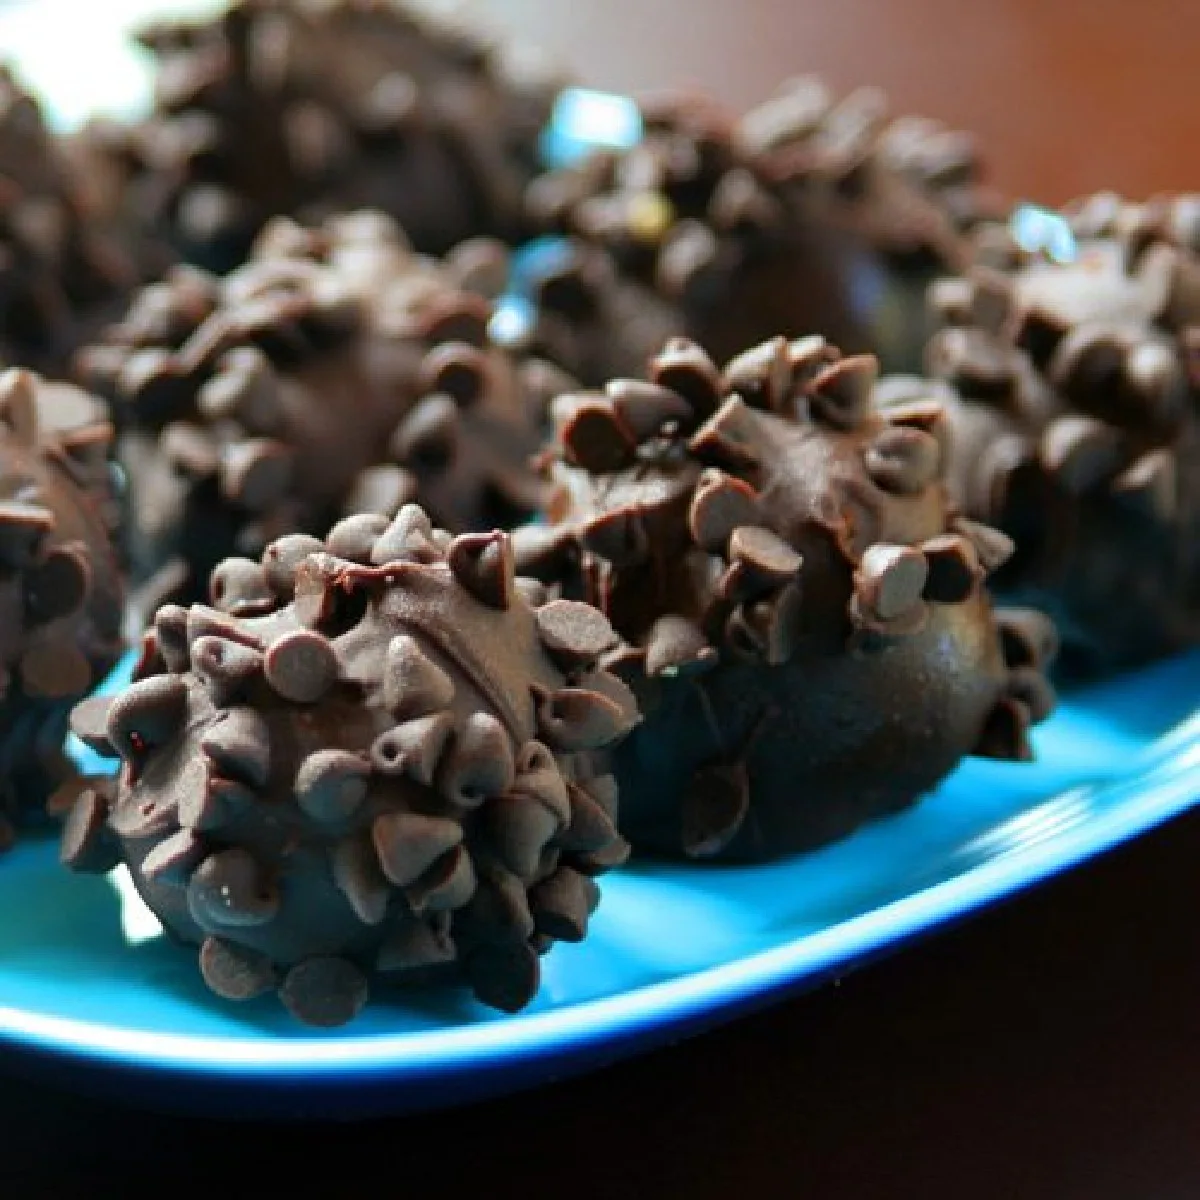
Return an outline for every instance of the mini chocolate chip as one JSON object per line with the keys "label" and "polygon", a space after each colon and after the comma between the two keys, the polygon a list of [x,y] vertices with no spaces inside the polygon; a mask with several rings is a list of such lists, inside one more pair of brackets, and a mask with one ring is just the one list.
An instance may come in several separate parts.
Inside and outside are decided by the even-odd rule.
{"label": "mini chocolate chip", "polygon": [[725,400],[717,411],[696,432],[689,443],[689,451],[702,463],[736,472],[752,467],[758,462],[757,433],[753,412],[739,396],[732,396]]}
{"label": "mini chocolate chip", "polygon": [[1095,418],[1068,413],[1053,420],[1043,434],[1040,446],[1041,462],[1060,485],[1071,494],[1078,495],[1090,490],[1115,473],[1120,462],[1122,450],[1118,433],[1111,427]]}
{"label": "mini chocolate chip", "polygon": [[245,645],[253,649],[261,649],[262,641],[256,630],[250,625],[232,616],[201,604],[193,604],[186,611],[186,636],[189,646],[202,636],[217,636]]}
{"label": "mini chocolate chip", "polygon": [[936,480],[941,469],[941,450],[935,438],[915,428],[893,427],[883,430],[865,451],[864,459],[866,467],[873,481],[884,490],[902,495],[916,495]]}
{"label": "mini chocolate chip", "polygon": [[69,720],[71,732],[93,751],[108,757],[116,757],[116,751],[109,740],[107,730],[108,714],[114,701],[112,697],[104,696],[92,696],[81,700],[72,708]]}
{"label": "mini chocolate chip", "polygon": [[439,712],[408,721],[379,735],[371,747],[370,756],[373,769],[385,775],[404,775],[427,787],[432,786],[440,761],[454,731],[454,718],[447,712]]}
{"label": "mini chocolate chip", "polygon": [[414,503],[407,503],[398,512],[382,535],[377,540],[371,552],[371,562],[376,565],[397,561],[410,561],[422,563],[433,563],[442,557],[434,544],[432,525],[424,510]]}
{"label": "mini chocolate chip", "polygon": [[276,982],[276,970],[267,956],[250,948],[210,935],[203,940],[199,955],[199,965],[204,982],[216,995],[231,1001],[247,1001],[274,989]]}
{"label": "mini chocolate chip", "polygon": [[60,845],[60,861],[70,869],[89,874],[103,874],[114,868],[120,860],[116,841],[109,833],[107,827],[109,803],[96,788],[86,788],[78,794],[64,823]]}
{"label": "mini chocolate chip", "polygon": [[279,911],[280,897],[277,889],[248,849],[234,845],[208,857],[195,869],[188,883],[187,898],[189,911],[198,924],[208,932],[214,929],[256,927],[270,923]]}
{"label": "mini chocolate chip", "polygon": [[638,443],[658,436],[671,427],[688,427],[695,423],[695,413],[693,407],[675,391],[657,384],[628,379],[615,379],[606,384],[605,393],[612,403],[615,413]]}
{"label": "mini chocolate chip", "polygon": [[526,797],[540,803],[556,816],[560,824],[566,825],[570,818],[570,809],[566,784],[554,755],[544,744],[532,739],[524,745],[516,756],[514,765],[515,777],[509,791],[510,795]]}
{"label": "mini chocolate chip", "polygon": [[83,545],[68,544],[52,550],[26,573],[24,581],[24,599],[26,618],[31,624],[43,624],[72,615],[82,609],[90,593],[92,582],[91,562]]}
{"label": "mini chocolate chip", "polygon": [[260,563],[248,558],[230,557],[218,563],[210,575],[209,590],[213,605],[222,611],[238,617],[258,616],[271,611],[277,606],[277,598],[269,584],[266,571]]}
{"label": "mini chocolate chip", "polygon": [[852,429],[864,420],[872,405],[872,393],[878,373],[878,364],[873,355],[858,355],[844,358],[820,371],[808,385],[810,408],[815,417],[839,429]]}
{"label": "mini chocolate chip", "polygon": [[530,902],[536,929],[541,933],[555,940],[572,943],[582,941],[586,935],[589,918],[599,904],[600,888],[591,878],[567,867],[562,867],[530,891]]}
{"label": "mini chocolate chip", "polygon": [[466,533],[453,538],[447,556],[447,562],[458,583],[481,603],[498,610],[507,610],[513,602],[513,587],[515,574],[513,549],[510,536],[498,530],[487,533]]}
{"label": "mini chocolate chip", "polygon": [[385,973],[436,967],[454,962],[457,956],[457,950],[450,936],[448,925],[432,925],[428,919],[408,919],[391,931],[379,951],[375,963],[376,970]]}
{"label": "mini chocolate chip", "polygon": [[722,379],[722,391],[740,394],[750,405],[781,413],[791,398],[792,369],[788,339],[779,336],[743,352],[726,364]]}
{"label": "mini chocolate chip", "polygon": [[475,995],[482,1003],[507,1013],[517,1013],[532,1000],[540,987],[540,960],[534,951],[523,941],[494,944],[481,947],[472,952],[465,965],[467,976]]}
{"label": "mini chocolate chip", "polygon": [[470,715],[458,731],[448,754],[443,758],[437,781],[439,789],[448,800],[463,807],[474,808],[488,798],[499,795],[508,790],[514,780],[515,766],[510,736],[497,718],[488,713],[477,712]]}
{"label": "mini chocolate chip", "polygon": [[579,784],[568,783],[568,792],[571,813],[569,825],[560,835],[559,840],[564,849],[575,855],[589,855],[600,851],[620,839],[613,820],[602,805]]}
{"label": "mini chocolate chip", "polygon": [[1010,671],[1007,686],[1008,693],[1026,706],[1032,723],[1038,723],[1049,717],[1056,705],[1056,698],[1054,690],[1041,668],[1030,666],[1016,668]]}
{"label": "mini chocolate chip", "polygon": [[459,243],[450,250],[443,261],[446,269],[462,289],[495,300],[509,287],[510,257],[508,249],[500,240],[488,237],[473,237]]}
{"label": "mini chocolate chip", "polygon": [[935,333],[926,350],[926,365],[930,374],[951,384],[967,397],[998,402],[1008,399],[1013,393],[1019,361],[1018,351],[981,330],[951,328]]}
{"label": "mini chocolate chip", "polygon": [[773,530],[761,525],[735,527],[729,539],[727,552],[729,559],[742,565],[748,577],[747,583],[750,591],[773,589],[789,581],[800,571],[803,561],[802,556]]}
{"label": "mini chocolate chip", "polygon": [[346,1024],[360,1012],[368,998],[368,982],[361,970],[346,960],[335,957],[313,957],[291,968],[279,989],[279,997],[292,1014],[304,1024],[322,1028],[332,1028]]}
{"label": "mini chocolate chip", "polygon": [[380,866],[387,877],[395,886],[406,887],[414,883],[443,855],[461,842],[463,837],[463,827],[456,821],[409,812],[397,812],[381,814],[373,821],[371,836]]}
{"label": "mini chocolate chip", "polygon": [[10,368],[0,373],[0,418],[20,442],[28,446],[35,446],[39,438],[39,424],[37,403],[38,379],[32,372],[19,368]]}
{"label": "mini chocolate chip", "polygon": [[424,393],[441,393],[449,396],[460,406],[465,408],[477,402],[485,393],[488,387],[488,362],[483,352],[475,346],[460,342],[447,342],[436,346],[427,354],[421,365],[418,385]]}
{"label": "mini chocolate chip", "polygon": [[536,873],[543,849],[559,830],[560,822],[555,813],[536,800],[513,794],[508,794],[489,801],[484,810],[484,820],[490,843],[489,849],[494,852],[505,866],[520,878],[529,879]]}
{"label": "mini chocolate chip", "polygon": [[554,750],[567,753],[588,750],[598,750],[612,744],[627,732],[632,725],[626,714],[612,699],[597,692],[575,687],[564,687],[538,698],[537,713],[539,737]]}
{"label": "mini chocolate chip", "polygon": [[569,672],[594,664],[604,652],[612,648],[618,639],[607,617],[592,605],[569,600],[556,599],[537,609],[535,614],[538,633],[542,645],[563,670]]}
{"label": "mini chocolate chip", "polygon": [[398,425],[391,438],[389,453],[399,463],[415,469],[441,469],[454,460],[458,452],[460,433],[460,416],[457,404],[452,397],[444,393],[434,393],[420,399]]}
{"label": "mini chocolate chip", "polygon": [[383,677],[383,693],[385,706],[397,718],[403,720],[438,712],[448,707],[453,699],[455,691],[453,679],[426,652],[415,638],[406,633],[393,637],[388,646]]}
{"label": "mini chocolate chip", "polygon": [[1052,663],[1058,652],[1059,642],[1056,628],[1049,617],[1034,609],[1004,607],[997,610],[995,615],[1005,662],[1010,669],[1029,667],[1044,670]]}
{"label": "mini chocolate chip", "polygon": [[755,524],[759,518],[758,495],[749,484],[714,468],[708,468],[702,473],[691,502],[688,519],[690,533],[697,545],[710,553],[724,554],[734,528]]}
{"label": "mini chocolate chip", "polygon": [[211,787],[212,763],[203,755],[189,756],[180,767],[173,781],[171,795],[180,824],[203,832],[216,828],[224,823],[226,814],[222,797]]}
{"label": "mini chocolate chip", "polygon": [[382,872],[372,839],[362,836],[354,836],[337,844],[331,855],[331,865],[334,881],[361,922],[368,926],[377,926],[384,920],[391,897],[391,886]]}
{"label": "mini chocolate chip", "polygon": [[649,375],[651,381],[680,395],[692,406],[696,419],[703,420],[716,410],[722,394],[722,381],[720,372],[710,358],[698,344],[686,338],[678,337],[669,340],[659,353],[650,360]]}
{"label": "mini chocolate chip", "polygon": [[478,882],[471,856],[464,844],[459,844],[438,859],[416,882],[405,889],[404,895],[414,913],[433,914],[461,909],[469,903],[475,894]]}
{"label": "mini chocolate chip", "polygon": [[19,500],[0,500],[0,563],[12,568],[22,568],[33,559],[45,536],[54,529],[56,523],[54,514],[44,506]]}
{"label": "mini chocolate chip", "polygon": [[280,696],[295,703],[312,704],[319,700],[338,680],[339,670],[336,654],[328,639],[311,630],[299,630],[284,635],[271,644],[264,659],[264,674],[267,681]]}
{"label": "mini chocolate chip", "polygon": [[865,553],[855,575],[855,599],[859,613],[867,619],[889,625],[921,610],[923,593],[928,577],[929,567],[923,554],[913,547],[896,545],[874,544]]}
{"label": "mini chocolate chip", "polygon": [[329,553],[359,564],[371,564],[375,544],[390,526],[388,515],[371,512],[362,512],[344,518],[336,523],[329,532],[326,542]]}
{"label": "mini chocolate chip", "polygon": [[325,551],[325,544],[318,539],[304,534],[288,534],[270,543],[263,554],[262,561],[268,584],[279,599],[285,602],[293,597],[295,589],[295,572],[300,563],[311,554]]}
{"label": "mini chocolate chip", "polygon": [[939,399],[929,397],[930,385],[924,381],[921,395],[908,395],[902,400],[885,404],[882,394],[886,379],[876,390],[876,402],[881,406],[881,414],[892,426],[920,431],[934,438],[938,448],[938,472],[948,459],[950,442],[950,423],[945,404]]}
{"label": "mini chocolate chip", "polygon": [[989,525],[958,517],[951,522],[954,530],[968,539],[973,545],[981,565],[987,574],[993,573],[1011,557],[1015,550],[1015,544],[1007,535]]}
{"label": "mini chocolate chip", "polygon": [[298,769],[293,787],[296,802],[310,817],[321,823],[337,823],[346,819],[359,808],[366,796],[370,767],[366,759],[361,755],[338,749],[321,749],[308,754]]}
{"label": "mini chocolate chip", "polygon": [[616,507],[587,518],[578,531],[587,550],[617,569],[646,561],[651,549],[651,544],[646,528],[644,507]]}
{"label": "mini chocolate chip", "polygon": [[977,756],[996,759],[1016,761],[1032,761],[1033,755],[1028,739],[1028,730],[1031,722],[1029,708],[1020,700],[1012,696],[999,699],[989,713],[982,731],[971,753]]}
{"label": "mini chocolate chip", "polygon": [[631,464],[636,456],[637,441],[633,433],[620,418],[612,402],[601,394],[593,396],[583,393],[558,397],[553,406],[563,452],[568,462],[596,474],[615,472]]}

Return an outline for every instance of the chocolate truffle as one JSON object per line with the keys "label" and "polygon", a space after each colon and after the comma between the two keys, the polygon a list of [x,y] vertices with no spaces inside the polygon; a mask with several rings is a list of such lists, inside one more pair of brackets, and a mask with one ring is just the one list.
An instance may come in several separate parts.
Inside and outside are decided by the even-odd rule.
{"label": "chocolate truffle", "polygon": [[740,120],[699,98],[671,98],[642,105],[643,138],[626,152],[603,151],[537,179],[526,194],[533,224],[572,239],[560,255],[548,257],[530,285],[540,320],[529,336],[590,385],[618,373],[641,373],[648,355],[670,334],[687,334],[720,361],[771,335],[819,332],[849,350],[877,352],[889,370],[916,368],[925,337],[920,296],[932,273],[966,263],[966,231],[998,205],[982,185],[973,141],[927,120],[890,118],[880,94],[867,88],[836,102],[816,80],[800,79]]}
{"label": "chocolate truffle", "polygon": [[222,280],[185,266],[139,294],[125,319],[79,356],[79,374],[112,400],[133,497],[133,564],[138,578],[148,578],[165,563],[180,597],[199,599],[212,566],[229,554],[256,557],[271,539],[287,532],[323,532],[336,517],[366,511],[394,514],[403,503],[420,498],[438,522],[458,531],[514,524],[537,509],[541,487],[527,460],[540,443],[545,370],[535,362],[520,362],[488,339],[492,303],[483,293],[502,281],[507,271],[503,247],[485,238],[466,243],[443,265],[413,254],[395,223],[379,213],[359,212],[307,229],[281,217],[266,229],[249,262]]}
{"label": "chocolate truffle", "polygon": [[1059,669],[1068,677],[1095,676],[1186,647],[1200,641],[1200,369],[1200,197],[1181,196],[1135,205],[1106,194],[1076,205],[1057,221],[1059,236],[1046,243],[1058,261],[1032,241],[1023,225],[993,229],[973,272],[935,285],[931,298],[946,326],[928,346],[928,369],[949,386],[954,449],[949,481],[958,502],[969,516],[998,526],[1014,540],[1017,550],[992,581],[1003,596],[1051,613],[1064,641]]}
{"label": "chocolate truffle", "polygon": [[10,844],[18,824],[38,815],[51,791],[72,773],[63,751],[70,708],[110,671],[122,651],[123,585],[112,540],[116,508],[107,459],[111,433],[102,402],[69,385],[48,383],[20,368],[0,372],[0,809],[0,849]]}
{"label": "chocolate truffle", "polygon": [[143,30],[140,39],[158,62],[153,115],[110,144],[127,179],[127,194],[142,223],[158,228],[190,262],[221,272],[239,265],[266,219],[280,212],[311,220],[357,207],[377,207],[398,219],[421,250],[440,254],[470,235],[517,235],[521,190],[536,168],[536,142],[562,82],[525,48],[495,45],[475,32],[386,0],[239,0],[214,19],[199,22],[163,21]]}
{"label": "chocolate truffle", "polygon": [[81,340],[114,314],[113,309],[137,282],[134,269],[82,211],[74,178],[57,142],[45,124],[37,102],[0,61],[0,366],[23,366],[57,372]]}
{"label": "chocolate truffle", "polygon": [[115,699],[90,700],[76,708],[72,724],[91,746],[123,759],[115,788],[86,791],[76,802],[64,830],[63,859],[78,870],[103,871],[123,860],[143,897],[174,937],[199,947],[202,977],[223,998],[244,999],[273,989],[301,1022],[340,1025],[358,1012],[376,975],[404,984],[464,980],[482,1002],[510,1012],[525,1006],[539,989],[539,955],[557,941],[580,941],[600,895],[593,877],[624,860],[628,849],[614,825],[616,795],[611,776],[593,773],[593,755],[624,735],[637,718],[632,694],[595,663],[617,640],[602,614],[583,604],[549,599],[534,581],[515,578],[510,538],[501,531],[449,538],[411,504],[389,522],[342,521],[324,542],[294,534],[270,545],[260,562],[230,558],[212,575],[213,606],[160,609],[131,686]]}
{"label": "chocolate truffle", "polygon": [[603,392],[570,393],[555,400],[558,433],[549,468],[558,487],[544,527],[517,531],[518,569],[559,587],[562,596],[598,604],[629,644],[606,660],[638,694],[645,719],[611,758],[622,796],[622,830],[636,848],[703,859],[757,860],[811,847],[848,832],[865,819],[900,810],[934,787],[965,755],[1028,759],[1027,727],[1050,712],[1054,698],[1041,670],[1055,649],[1049,621],[1028,612],[992,612],[982,581],[1012,549],[1004,534],[958,516],[943,484],[946,420],[938,403],[917,396],[880,408],[888,396],[870,356],[843,357],[819,336],[793,341],[780,337],[746,351],[720,371],[694,342],[674,339],[651,361],[648,380],[613,379]]}

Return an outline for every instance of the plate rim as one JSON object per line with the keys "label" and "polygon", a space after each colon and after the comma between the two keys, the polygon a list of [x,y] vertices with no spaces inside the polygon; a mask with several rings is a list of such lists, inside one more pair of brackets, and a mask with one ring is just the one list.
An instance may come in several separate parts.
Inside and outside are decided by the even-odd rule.
{"label": "plate rim", "polygon": [[1108,806],[1088,818],[973,865],[954,876],[847,919],[725,963],[546,1012],[518,1014],[477,1024],[326,1039],[318,1035],[272,1040],[121,1029],[99,1022],[54,1016],[0,1004],[0,1041],[17,1042],[20,1049],[82,1059],[93,1064],[216,1079],[327,1081],[348,1075],[402,1079],[484,1070],[511,1060],[526,1062],[568,1050],[577,1052],[616,1040],[633,1039],[704,1016],[714,1020],[740,1006],[787,991],[1028,888],[1118,846],[1200,804],[1200,714],[1200,709],[1149,746],[1125,771],[1101,781],[1070,788],[1041,802],[1044,806],[1103,793]]}

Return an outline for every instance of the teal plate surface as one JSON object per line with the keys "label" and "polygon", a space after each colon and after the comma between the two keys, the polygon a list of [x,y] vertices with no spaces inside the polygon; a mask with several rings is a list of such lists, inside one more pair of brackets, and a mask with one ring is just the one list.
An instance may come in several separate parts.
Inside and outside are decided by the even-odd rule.
{"label": "teal plate surface", "polygon": [[458,1103],[571,1073],[657,1045],[824,979],[869,956],[1086,859],[1190,807],[1200,796],[1200,655],[1193,654],[1072,695],[1034,735],[1038,761],[1031,765],[968,761],[940,789],[910,811],[875,823],[836,845],[763,868],[722,868],[642,863],[605,878],[603,901],[584,944],[558,947],[545,959],[544,989],[529,1009],[514,1018],[485,1010],[457,991],[376,996],[359,1019],[343,1030],[315,1035],[295,1024],[272,997],[238,1007],[210,997],[199,978],[194,952],[169,945],[118,873],[103,879],[75,877],[59,868],[51,842],[23,843],[0,864],[0,1034],[40,1069],[66,1069],[78,1086],[107,1088],[150,1103],[244,1115],[333,1113],[347,1115]]}

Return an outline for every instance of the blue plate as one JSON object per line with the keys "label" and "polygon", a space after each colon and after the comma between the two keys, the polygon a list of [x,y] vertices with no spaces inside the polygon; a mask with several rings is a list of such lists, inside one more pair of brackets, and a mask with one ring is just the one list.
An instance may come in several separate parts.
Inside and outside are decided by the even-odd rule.
{"label": "blue plate", "polygon": [[578,946],[558,946],[546,959],[543,992],[524,1014],[506,1017],[477,1006],[458,991],[376,1000],[347,1029],[316,1035],[296,1025],[272,998],[238,1007],[211,998],[199,979],[194,952],[169,945],[119,872],[102,880],[70,876],[59,868],[52,843],[21,844],[0,867],[0,1036],[40,1070],[60,1068],[77,1087],[109,1089],[148,1103],[230,1115],[353,1115],[460,1103],[586,1069],[685,1035],[815,983],[865,958],[1086,859],[1184,810],[1200,798],[1200,655],[1190,655],[1072,696],[1035,735],[1036,765],[969,762],[920,805],[826,849],[763,868],[721,868],[640,864],[609,877],[589,938]]}

